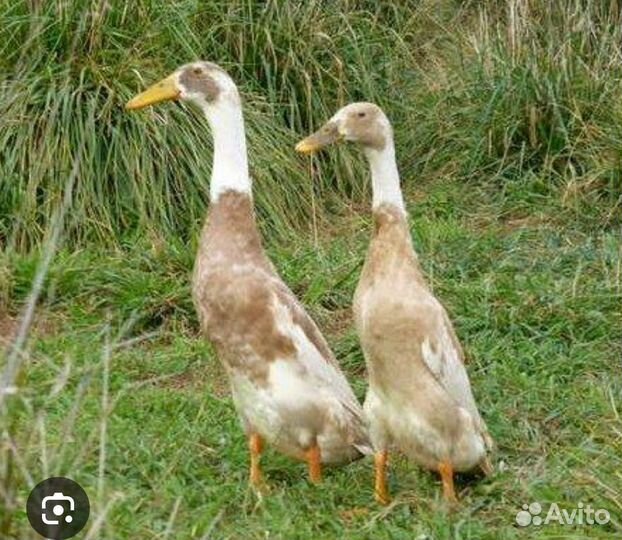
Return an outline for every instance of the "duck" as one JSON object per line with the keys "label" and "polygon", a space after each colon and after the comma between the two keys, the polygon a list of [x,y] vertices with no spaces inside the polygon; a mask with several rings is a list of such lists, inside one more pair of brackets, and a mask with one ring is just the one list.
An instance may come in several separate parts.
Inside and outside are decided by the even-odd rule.
{"label": "duck", "polygon": [[392,126],[382,109],[373,103],[357,102],[344,106],[317,131],[298,143],[295,150],[303,154],[311,154],[339,140],[355,142],[362,147],[371,171],[373,231],[353,301],[354,320],[365,359],[369,384],[363,407],[374,452],[375,475],[374,494],[377,501],[386,505],[390,500],[386,480],[388,452],[396,449],[421,466],[440,473],[444,499],[450,503],[457,502],[453,474],[480,469],[486,474],[493,473],[489,456],[494,444],[476,404],[465,365],[464,353],[447,312],[426,281],[413,246],[396,160]]}
{"label": "duck", "polygon": [[234,81],[224,69],[212,62],[198,61],[184,65],[127,102],[126,110],[135,110],[166,101],[180,101],[193,104],[203,113],[214,139],[213,161],[209,191],[209,211],[201,231],[192,278],[192,296],[202,333],[212,345],[227,375],[234,404],[248,442],[250,457],[250,483],[257,488],[263,485],[260,458],[266,444],[288,456],[307,463],[309,477],[312,483],[321,482],[323,465],[348,463],[372,452],[363,417],[363,410],[320,330],[293,293],[282,280],[264,250],[255,215],[240,94]]}

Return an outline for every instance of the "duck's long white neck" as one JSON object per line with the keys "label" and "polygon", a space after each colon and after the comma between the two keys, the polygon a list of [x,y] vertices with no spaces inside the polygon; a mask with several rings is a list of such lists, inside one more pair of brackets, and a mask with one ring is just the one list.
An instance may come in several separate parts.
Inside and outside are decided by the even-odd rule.
{"label": "duck's long white neck", "polygon": [[212,173],[210,188],[210,200],[215,203],[222,193],[231,190],[251,195],[252,184],[249,173],[244,122],[240,104],[233,101],[224,101],[215,106],[203,106],[204,113],[211,127],[214,143],[214,149]]}
{"label": "duck's long white neck", "polygon": [[406,212],[400,184],[400,180],[395,157],[395,150],[393,140],[389,136],[383,149],[379,150],[372,148],[364,148],[371,170],[373,197],[372,210],[377,209],[381,205],[387,203],[396,207],[405,214]]}

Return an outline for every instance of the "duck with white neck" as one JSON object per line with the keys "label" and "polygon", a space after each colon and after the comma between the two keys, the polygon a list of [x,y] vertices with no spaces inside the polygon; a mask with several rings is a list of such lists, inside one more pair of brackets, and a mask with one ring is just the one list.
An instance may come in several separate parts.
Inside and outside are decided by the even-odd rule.
{"label": "duck with white neck", "polygon": [[265,253],[255,219],[248,166],[244,124],[240,97],[235,83],[223,69],[209,62],[196,62],[181,67],[169,76],[129,101],[126,108],[137,109],[166,100],[184,100],[198,106],[209,123],[214,139],[213,167],[210,188],[210,210],[201,234],[192,281],[192,292],[202,331],[212,344],[228,375],[234,403],[249,441],[250,459],[250,481],[256,487],[262,483],[259,459],[266,442],[288,456],[307,461],[311,482],[320,482],[322,464],[339,464],[354,460],[371,451],[362,417],[362,409],[320,331],[291,291],[280,278]]}
{"label": "duck with white neck", "polygon": [[296,150],[307,155],[339,140],[353,141],[362,146],[371,170],[373,197],[372,208],[374,227],[366,259],[354,297],[354,317],[366,362],[369,382],[364,408],[375,455],[375,498],[384,505],[390,501],[385,479],[389,450],[399,450],[416,462],[441,474],[444,497],[451,502],[456,500],[453,478],[454,472],[479,468],[487,474],[492,471],[488,455],[493,443],[473,397],[462,350],[446,311],[427,285],[413,248],[396,162],[392,128],[384,112],[373,103],[353,103],[341,109],[319,130],[298,143]]}

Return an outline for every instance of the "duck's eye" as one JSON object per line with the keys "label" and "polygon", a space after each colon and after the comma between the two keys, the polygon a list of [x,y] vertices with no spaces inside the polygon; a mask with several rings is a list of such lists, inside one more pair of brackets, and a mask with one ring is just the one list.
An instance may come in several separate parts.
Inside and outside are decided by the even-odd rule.
{"label": "duck's eye", "polygon": [[358,115],[359,118],[362,118],[366,116],[366,113],[364,112],[359,112]]}
{"label": "duck's eye", "polygon": [[200,68],[195,68],[194,67],[193,72],[195,75],[199,75],[202,74],[202,69]]}

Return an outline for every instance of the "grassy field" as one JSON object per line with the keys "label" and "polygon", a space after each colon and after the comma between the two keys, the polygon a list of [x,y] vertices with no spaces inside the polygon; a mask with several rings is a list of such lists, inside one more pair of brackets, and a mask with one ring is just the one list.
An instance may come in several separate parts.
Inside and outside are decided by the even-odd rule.
{"label": "grassy field", "polygon": [[[128,6],[120,2],[0,2],[0,304],[0,382],[0,539],[37,539],[24,514],[30,487],[50,475],[72,476],[89,492],[92,518],[77,539],[141,539],[413,539],[614,538],[622,535],[622,428],[621,325],[622,63],[619,3],[589,1],[404,2],[378,7],[376,2],[215,2],[141,0]],[[293,144],[349,100],[377,101],[394,122],[398,156],[415,245],[429,281],[450,312],[467,353],[474,392],[498,446],[491,479],[459,478],[460,506],[450,513],[441,500],[439,479],[396,456],[391,464],[392,505],[382,509],[372,501],[372,464],[368,459],[327,472],[322,486],[309,485],[304,466],[268,451],[262,461],[271,491],[260,499],[247,487],[247,450],[219,363],[199,334],[188,288],[198,230],[206,212],[211,155],[210,133],[194,112],[176,104],[128,116],[121,107],[131,94],[195,57],[216,61],[230,71],[243,91],[259,221],[272,261],[321,326],[361,400],[365,392],[364,361],[352,326],[350,304],[370,234],[370,184],[361,154],[347,147],[310,161],[293,154]],[[516,527],[515,513],[533,501],[572,510],[580,503],[611,512],[609,524]]]}

